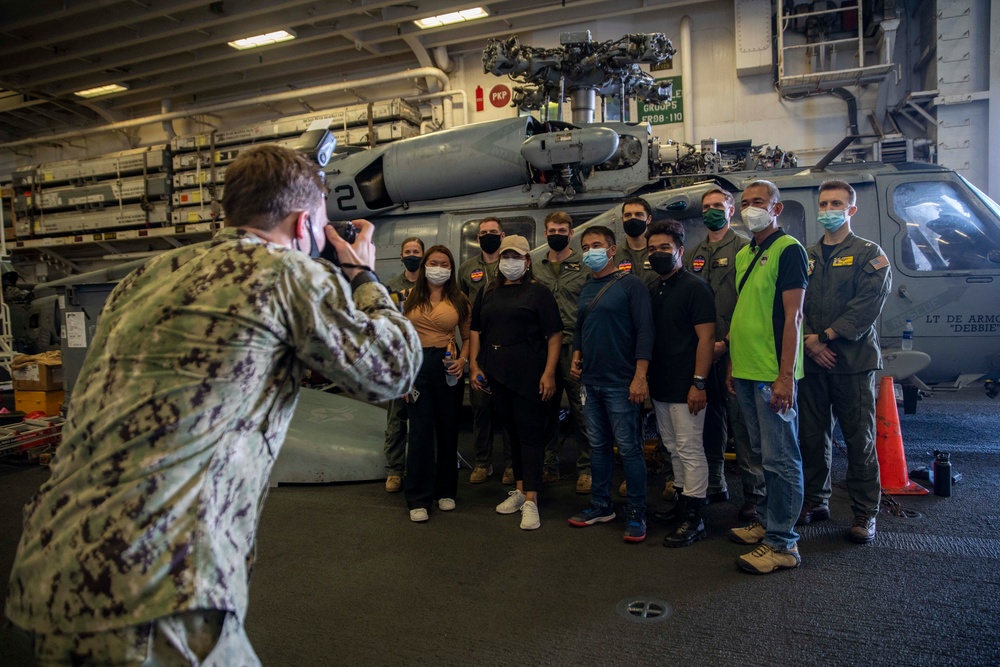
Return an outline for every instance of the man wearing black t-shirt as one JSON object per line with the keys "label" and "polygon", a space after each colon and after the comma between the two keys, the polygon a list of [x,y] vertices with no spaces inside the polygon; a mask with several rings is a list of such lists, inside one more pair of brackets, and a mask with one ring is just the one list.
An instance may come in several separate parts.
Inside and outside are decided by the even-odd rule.
{"label": "man wearing black t-shirt", "polygon": [[702,441],[706,410],[706,380],[712,363],[716,314],[713,294],[706,283],[685,270],[682,262],[684,231],[680,223],[671,220],[654,223],[649,228],[646,235],[651,266],[659,276],[659,281],[650,288],[655,332],[652,359],[649,369],[649,386],[660,435],[671,457],[676,486],[681,492],[672,511],[653,514],[655,518],[668,524],[669,530],[663,544],[668,547],[687,546],[705,537],[705,528],[700,514],[708,486],[708,464]]}

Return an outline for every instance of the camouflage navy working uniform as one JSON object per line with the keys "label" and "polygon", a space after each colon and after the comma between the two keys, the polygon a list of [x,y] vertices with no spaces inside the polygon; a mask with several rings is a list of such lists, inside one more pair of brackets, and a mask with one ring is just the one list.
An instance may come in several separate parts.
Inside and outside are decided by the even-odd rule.
{"label": "camouflage navy working uniform", "polygon": [[[352,300],[346,279],[333,267],[234,228],[226,228],[211,241],[162,254],[125,278],[109,296],[71,398],[62,441],[53,461],[51,478],[25,508],[24,529],[11,575],[6,613],[11,622],[35,635],[36,653],[63,637],[75,660],[93,664],[104,660],[72,652],[85,647],[95,634],[141,628],[126,635],[139,640],[161,619],[200,610],[226,610],[241,627],[248,605],[248,581],[254,558],[255,533],[273,464],[284,441],[306,367],[318,370],[353,396],[376,402],[398,396],[408,389],[423,357],[416,332],[390,300],[384,287],[374,282],[358,284]],[[239,663],[255,664],[252,648]]]}
{"label": "camouflage navy working uniform", "polygon": [[[407,438],[407,416],[405,399],[399,397],[389,402],[387,409],[387,424],[385,434],[384,450],[387,476],[403,476],[405,471],[406,446]],[[410,291],[416,283],[407,280],[405,272],[389,280],[385,284],[390,293],[392,300],[401,310]]]}
{"label": "camouflage navy working uniform", "polygon": [[[511,446],[506,432],[502,425],[493,423],[491,396],[485,392],[473,390],[470,385],[469,393],[473,414],[473,436],[476,459],[475,464],[489,469],[492,463],[493,439],[496,432],[501,434],[503,446],[503,464],[506,469],[512,466]],[[457,276],[460,289],[469,299],[470,303],[475,303],[478,293],[495,281],[498,270],[499,261],[488,263],[483,260],[482,253],[477,253],[459,266]]]}
{"label": "camouflage navy working uniform", "polygon": [[875,449],[876,428],[874,374],[883,364],[875,325],[891,288],[891,268],[883,250],[875,243],[850,233],[842,242],[825,253],[822,239],[808,249],[809,281],[804,303],[803,336],[832,329],[839,335],[827,345],[837,355],[833,369],[823,368],[810,358],[805,359],[805,376],[799,384],[799,434],[803,465],[806,504],[826,505],[832,494],[831,473],[833,422],[835,416],[843,434],[848,462],[846,484],[854,516],[873,518],[879,513],[881,491],[879,467]]}
{"label": "camouflage navy working uniform", "polygon": [[591,448],[586,434],[580,383],[571,377],[572,344],[577,318],[579,297],[584,284],[591,278],[592,272],[583,264],[581,255],[574,250],[561,262],[551,262],[546,253],[533,271],[536,280],[549,288],[556,300],[563,325],[563,336],[557,371],[557,391],[550,403],[554,423],[550,425],[549,433],[545,448],[545,469],[558,474],[559,468],[558,454],[560,445],[558,415],[561,404],[561,392],[565,388],[574,426],[578,452],[577,461],[577,475],[591,475],[590,462]]}
{"label": "camouflage navy working uniform", "polygon": [[[726,388],[726,376],[730,355],[726,352],[713,364],[706,386],[708,402],[703,437],[709,468],[709,496],[727,490],[724,473],[724,454],[731,426],[737,463],[740,470],[744,499],[755,504],[764,494],[764,474],[760,459],[753,454],[743,415],[735,398]],[[713,243],[707,237],[690,251],[685,250],[683,261],[687,269],[707,282],[714,292],[717,316],[715,333],[716,341],[726,341],[737,299],[735,272],[737,252],[750,242],[730,227],[720,241]]]}

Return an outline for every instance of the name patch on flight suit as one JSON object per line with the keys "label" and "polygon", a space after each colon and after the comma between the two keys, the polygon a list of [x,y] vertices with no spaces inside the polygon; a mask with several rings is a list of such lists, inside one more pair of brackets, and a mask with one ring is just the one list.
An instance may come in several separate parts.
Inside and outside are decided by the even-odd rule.
{"label": "name patch on flight suit", "polygon": [[631,271],[633,265],[630,259],[626,259],[621,261],[618,265],[618,270]]}
{"label": "name patch on flight suit", "polygon": [[713,260],[712,265],[713,268],[727,267],[729,262],[727,256],[722,258],[718,258]]}
{"label": "name patch on flight suit", "polygon": [[562,268],[565,270],[578,272],[581,271],[581,263],[577,262],[562,263]]}
{"label": "name patch on flight suit", "polygon": [[694,272],[698,272],[702,271],[706,262],[706,258],[700,255],[695,257],[692,263],[692,269]]}
{"label": "name patch on flight suit", "polygon": [[832,267],[836,267],[853,266],[854,256],[846,256],[844,257],[835,258],[832,263]]}
{"label": "name patch on flight suit", "polygon": [[484,277],[484,271],[478,268],[474,269],[470,272],[470,278],[473,282],[477,282],[481,281]]}
{"label": "name patch on flight suit", "polygon": [[652,270],[650,261],[646,260],[643,264],[643,269],[646,270]]}

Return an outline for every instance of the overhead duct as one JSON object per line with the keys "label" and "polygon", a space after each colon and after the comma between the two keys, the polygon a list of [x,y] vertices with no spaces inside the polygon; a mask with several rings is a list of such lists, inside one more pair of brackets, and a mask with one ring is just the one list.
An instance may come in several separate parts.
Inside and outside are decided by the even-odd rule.
{"label": "overhead duct", "polygon": [[121,130],[128,128],[160,123],[180,118],[214,113],[257,105],[263,105],[363,87],[379,85],[414,78],[435,78],[447,89],[450,79],[442,70],[432,67],[422,67],[395,73],[277,93],[199,107],[117,122],[101,126],[0,143],[0,149],[10,149],[25,146],[56,142],[71,138]]}

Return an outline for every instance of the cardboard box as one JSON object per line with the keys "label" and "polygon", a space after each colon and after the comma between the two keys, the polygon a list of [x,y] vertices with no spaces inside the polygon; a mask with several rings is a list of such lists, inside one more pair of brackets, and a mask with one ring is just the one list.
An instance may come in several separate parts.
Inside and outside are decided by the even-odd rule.
{"label": "cardboard box", "polygon": [[31,391],[15,390],[15,406],[17,410],[26,413],[41,411],[48,415],[59,415],[63,401],[64,403],[65,391]]}
{"label": "cardboard box", "polygon": [[16,391],[20,390],[38,392],[46,392],[62,390],[64,385],[63,369],[61,365],[53,365],[33,363],[12,370],[13,389]]}

